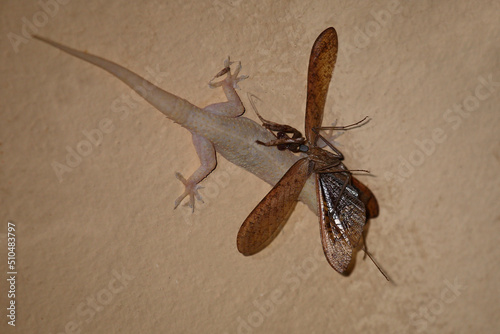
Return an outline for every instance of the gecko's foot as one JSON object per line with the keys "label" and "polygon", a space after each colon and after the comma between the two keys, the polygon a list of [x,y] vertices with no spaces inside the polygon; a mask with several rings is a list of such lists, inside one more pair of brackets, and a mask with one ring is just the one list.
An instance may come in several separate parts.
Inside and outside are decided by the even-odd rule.
{"label": "gecko's foot", "polygon": [[[209,82],[209,88],[216,88],[221,86],[225,84],[234,88],[239,90],[238,83],[239,82],[248,78],[248,75],[238,76],[238,75],[242,67],[240,61],[235,62],[230,61],[230,56],[224,61],[224,68],[215,75]],[[227,77],[223,80],[218,82],[214,82],[214,80],[224,75],[227,74]],[[237,65],[233,73],[232,74],[230,66],[236,63]]]}
{"label": "gecko's foot", "polygon": [[184,193],[175,200],[174,209],[176,209],[183,199],[189,195],[189,200],[190,201],[185,204],[191,208],[192,208],[192,212],[194,212],[195,202],[195,198],[201,202],[203,203],[202,197],[201,196],[198,192],[198,188],[199,189],[203,188],[201,186],[193,182],[191,182],[187,180],[183,177],[181,173],[177,172],[176,173],[176,178],[180,180],[184,185],[185,189]]}
{"label": "gecko's foot", "polygon": [[[346,131],[338,130],[331,129],[329,130],[325,130],[325,134],[324,136],[327,141],[333,145],[337,147],[342,145],[334,140],[338,138]],[[327,145],[320,137],[318,140],[317,146],[321,148],[323,148]],[[335,127],[337,123],[337,119],[332,123],[331,127]],[[335,131],[336,133],[333,132]]]}

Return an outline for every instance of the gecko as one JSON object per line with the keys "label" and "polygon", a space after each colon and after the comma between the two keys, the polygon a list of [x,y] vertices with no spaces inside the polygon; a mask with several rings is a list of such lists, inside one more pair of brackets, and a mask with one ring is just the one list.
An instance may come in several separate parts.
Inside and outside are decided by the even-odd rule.
{"label": "gecko", "polygon": [[[224,67],[209,82],[209,88],[221,87],[227,98],[226,102],[215,103],[202,108],[198,107],[182,98],[168,92],[155,85],[132,71],[118,64],[95,55],[77,50],[40,36],[32,36],[36,39],[46,43],[62,51],[96,66],[108,72],[123,82],[169,119],[185,128],[191,133],[194,146],[200,161],[200,166],[187,179],[179,172],[175,173],[176,178],[180,180],[184,187],[184,192],[175,200],[174,209],[188,196],[187,205],[194,211],[196,200],[203,202],[202,197],[199,192],[200,184],[216,167],[217,163],[216,152],[233,164],[243,168],[269,184],[273,187],[294,163],[302,157],[287,150],[280,151],[272,147],[261,146],[257,142],[268,142],[276,138],[268,130],[252,120],[242,116],[245,110],[242,102],[236,90],[239,82],[249,77],[239,75],[242,67],[241,62],[231,62],[229,56],[224,62]],[[317,215],[317,202],[315,185],[313,177],[308,179],[299,197],[299,201],[307,205]],[[227,75],[223,80],[214,83],[214,79]],[[234,72],[230,67],[236,65]]]}

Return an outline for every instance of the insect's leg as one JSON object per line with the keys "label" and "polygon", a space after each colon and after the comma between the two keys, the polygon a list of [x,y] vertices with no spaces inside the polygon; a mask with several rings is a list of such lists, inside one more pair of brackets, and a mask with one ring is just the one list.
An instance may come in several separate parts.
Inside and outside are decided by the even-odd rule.
{"label": "insect's leg", "polygon": [[287,144],[283,141],[286,139],[282,138],[284,139],[278,139],[266,142],[263,142],[259,140],[255,141],[260,145],[269,146],[277,146],[283,144]]}
{"label": "insect's leg", "polygon": [[318,130],[313,128],[312,130],[318,135],[318,138],[322,140],[327,146],[331,148],[334,153],[336,154],[339,159],[339,160],[343,160],[344,158],[343,154],[331,143],[324,137],[321,134],[320,135]]}
{"label": "insect's leg", "polygon": [[[218,115],[222,115],[232,117],[237,117],[243,114],[245,110],[240,98],[236,91],[239,88],[237,83],[249,77],[247,76],[238,76],[241,69],[241,62],[231,62],[229,56],[224,63],[224,68],[211,79],[209,83],[210,88],[222,87],[225,94],[228,100],[227,102],[217,103],[206,106],[204,109]],[[214,82],[215,79],[224,75],[227,74],[226,78],[222,81]],[[230,65],[237,63],[234,73],[231,73]]]}
{"label": "insect's leg", "polygon": [[[301,132],[291,126],[277,123],[264,119],[259,113],[255,104],[255,100],[261,100],[253,94],[249,93],[247,95],[252,107],[252,108],[262,123],[264,127],[271,131],[275,131],[284,133],[288,133],[292,134],[292,139],[299,139],[303,138]],[[273,133],[279,140],[280,138]]]}
{"label": "insect's leg", "polygon": [[[328,142],[335,146],[340,146],[339,142],[334,141],[341,136],[345,131],[341,130],[338,130],[334,129],[336,125],[337,121],[336,119],[332,124],[331,128],[325,130],[326,134],[324,136]],[[326,141],[325,143],[320,137],[317,143],[317,147],[323,148],[327,145]]]}
{"label": "insect's leg", "polygon": [[185,185],[185,190],[183,194],[176,199],[174,209],[178,206],[185,197],[189,195],[189,201],[187,204],[194,212],[195,198],[203,203],[203,201],[197,189],[203,188],[198,184],[216,168],[216,158],[215,149],[212,143],[208,139],[196,134],[192,135],[194,145],[198,156],[202,165],[186,180],[180,172],[176,172],[176,177]]}
{"label": "insect's leg", "polygon": [[367,255],[374,264],[382,275],[386,278],[387,281],[394,283],[394,281],[392,281],[388,275],[382,268],[374,258],[372,254],[368,251],[365,240],[364,235],[363,238],[363,246],[362,250],[363,250],[365,254],[363,258],[364,259],[365,259]]}
{"label": "insect's leg", "polygon": [[263,126],[268,129],[272,131],[280,132],[286,134],[292,134],[292,138],[286,137],[289,139],[293,139],[297,141],[295,142],[304,142],[305,140],[300,131],[288,125],[284,125],[276,123],[270,122],[266,123],[263,123]]}

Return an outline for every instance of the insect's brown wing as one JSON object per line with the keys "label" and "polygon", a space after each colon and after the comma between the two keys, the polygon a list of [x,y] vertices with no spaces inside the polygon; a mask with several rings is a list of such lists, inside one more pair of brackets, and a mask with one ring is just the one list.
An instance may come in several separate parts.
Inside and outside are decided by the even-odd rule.
{"label": "insect's brown wing", "polygon": [[[335,177],[333,173],[326,173],[324,174],[316,174],[316,178],[319,203],[320,227],[321,236],[324,253],[328,261],[333,268],[340,273],[344,273],[348,267],[352,257],[353,251],[359,243],[366,220],[366,216],[364,204],[359,198],[359,194],[354,188],[349,185],[342,191],[343,184],[345,181]],[[341,196],[336,207],[334,207],[339,196]]]}
{"label": "insect's brown wing", "polygon": [[311,161],[307,158],[303,158],[295,163],[273,188],[255,208],[245,220],[239,230],[237,238],[237,248],[243,255],[247,256],[255,254],[265,248],[278,234],[291,214],[306,181],[312,172]]}
{"label": "insect's brown wing", "polygon": [[367,219],[376,218],[379,214],[379,209],[378,202],[375,196],[367,186],[362,183],[354,177],[351,177],[352,184],[359,192],[359,196],[360,200],[364,203],[366,209],[366,213]]}
{"label": "insect's brown wing", "polygon": [[330,27],[321,33],[313,45],[310,57],[308,72],[307,97],[305,125],[305,135],[310,144],[315,145],[317,140],[317,134],[312,130],[321,127],[322,123],[323,113],[329,86],[331,79],[337,56],[338,46],[337,34],[334,28]]}

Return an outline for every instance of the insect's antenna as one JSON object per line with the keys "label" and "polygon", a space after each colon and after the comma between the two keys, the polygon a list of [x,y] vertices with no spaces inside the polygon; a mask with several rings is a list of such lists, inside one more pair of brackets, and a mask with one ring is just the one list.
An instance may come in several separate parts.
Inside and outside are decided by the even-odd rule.
{"label": "insect's antenna", "polygon": [[[390,278],[388,275],[381,267],[377,262],[372,255],[367,249],[365,244],[364,244],[362,250],[364,251],[365,255],[367,255],[377,268],[382,275],[386,278],[386,280],[394,284],[394,281],[390,279]],[[363,238],[363,243],[364,243],[364,239]]]}
{"label": "insect's antenna", "polygon": [[262,102],[262,100],[255,95],[251,93],[247,93],[247,97],[249,100],[253,110],[258,117],[262,123],[270,123],[262,117],[258,112],[257,108],[254,101],[257,100]]}
{"label": "insect's antenna", "polygon": [[312,131],[317,134],[318,138],[322,140],[338,157],[341,160],[345,159],[344,158],[343,154],[331,143],[323,136],[322,136],[316,128],[313,128]]}
{"label": "insect's antenna", "polygon": [[363,119],[355,123],[344,126],[339,126],[321,127],[317,129],[319,130],[349,130],[363,126],[370,122],[372,120],[368,117],[370,116],[365,116]]}

